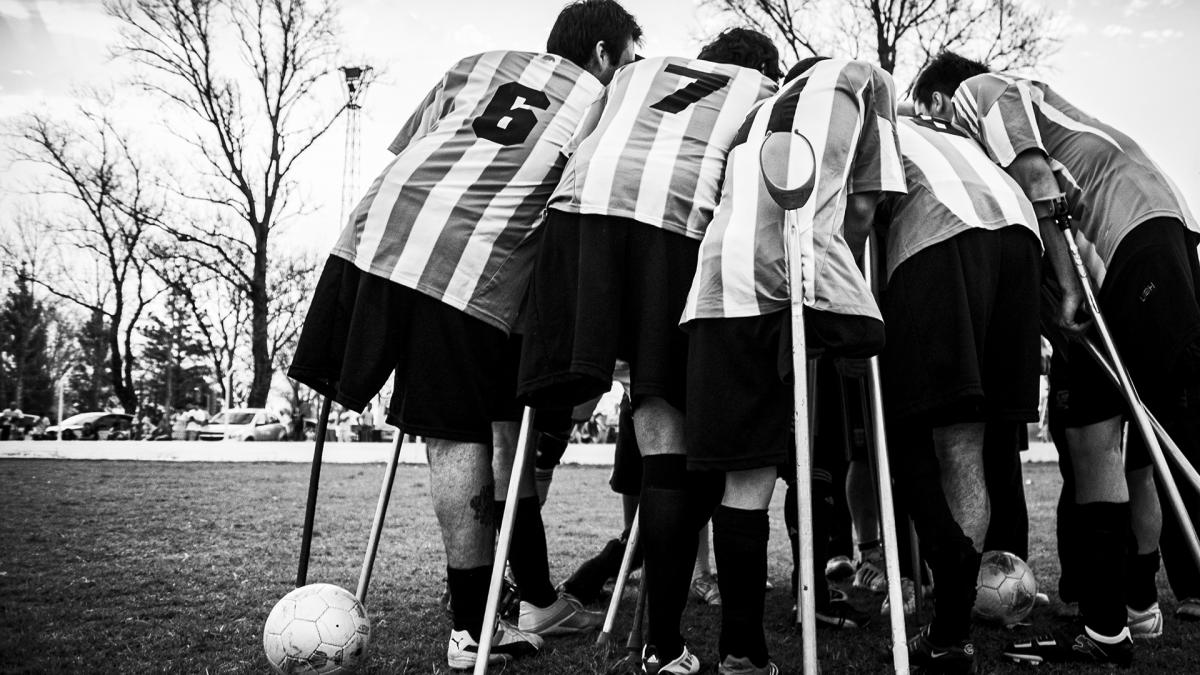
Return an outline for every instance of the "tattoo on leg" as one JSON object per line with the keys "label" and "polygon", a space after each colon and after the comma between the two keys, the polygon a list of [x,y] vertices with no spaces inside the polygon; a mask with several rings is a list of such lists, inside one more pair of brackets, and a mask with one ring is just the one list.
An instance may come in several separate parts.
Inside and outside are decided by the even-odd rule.
{"label": "tattoo on leg", "polygon": [[486,483],[481,489],[478,495],[472,497],[469,503],[475,519],[480,525],[492,527],[494,520],[494,483]]}

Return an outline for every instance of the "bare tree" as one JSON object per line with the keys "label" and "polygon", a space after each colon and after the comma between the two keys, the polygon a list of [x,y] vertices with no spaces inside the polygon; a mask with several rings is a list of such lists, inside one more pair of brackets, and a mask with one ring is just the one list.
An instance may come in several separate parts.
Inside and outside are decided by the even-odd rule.
{"label": "bare tree", "polygon": [[47,179],[34,190],[41,199],[61,202],[63,207],[47,227],[58,235],[62,248],[52,266],[44,258],[32,280],[48,294],[103,318],[108,353],[106,366],[113,391],[126,411],[135,412],[138,402],[133,380],[135,331],[144,311],[160,292],[152,288],[144,254],[152,223],[161,220],[163,207],[144,166],[121,131],[117,129],[105,112],[107,101],[80,105],[78,117],[69,123],[52,119],[43,113],[30,113],[14,125],[16,159],[37,166]]}
{"label": "bare tree", "polygon": [[298,162],[331,127],[346,106],[319,106],[319,87],[330,78],[335,78],[336,30],[334,6],[328,2],[303,0],[107,0],[106,8],[122,25],[122,38],[114,51],[142,66],[137,82],[143,89],[174,106],[197,124],[175,125],[176,134],[192,148],[200,174],[200,183],[177,186],[183,196],[214,209],[217,217],[165,224],[166,229],[208,262],[207,269],[244,295],[249,307],[252,378],[248,403],[262,406],[268,394],[273,371],[270,276],[272,237],[286,217],[297,212],[291,176]]}
{"label": "bare tree", "polygon": [[869,55],[884,69],[893,74],[899,68],[911,76],[933,55],[944,50],[962,51],[984,60],[997,70],[1029,68],[1041,64],[1060,47],[1052,12],[1036,8],[1021,0],[701,0],[701,2],[781,40],[795,61],[816,54],[857,58]]}

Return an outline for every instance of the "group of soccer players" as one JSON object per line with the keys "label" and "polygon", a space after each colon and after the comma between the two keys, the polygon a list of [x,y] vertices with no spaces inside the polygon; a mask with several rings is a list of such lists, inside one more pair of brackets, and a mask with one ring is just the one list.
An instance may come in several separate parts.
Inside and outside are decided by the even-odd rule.
{"label": "group of soccer players", "polygon": [[[1200,454],[1200,296],[1199,227],[1168,179],[1131,139],[1075,109],[1043,83],[989,73],[986,66],[949,53],[938,56],[913,85],[917,116],[899,116],[892,77],[866,61],[811,58],[781,74],[778,51],[767,37],[747,29],[728,29],[691,58],[634,56],[642,28],[615,0],[576,0],[560,12],[543,53],[500,51],[473,55],[452,66],[389,146],[395,155],[351,215],[318,283],[290,375],[350,408],[362,407],[396,371],[389,422],[426,439],[434,507],[444,540],[453,624],[446,655],[451,669],[475,666],[496,536],[509,480],[519,480],[510,568],[522,600],[518,625],[500,622],[489,657],[499,662],[538,651],[545,637],[596,628],[601,616],[552,584],[533,470],[510,477],[522,404],[535,408],[534,428],[561,435],[562,412],[609,389],[617,361],[628,363],[633,425],[641,455],[640,519],[648,600],[644,673],[698,673],[701,664],[679,631],[701,529],[710,519],[722,607],[719,673],[776,674],[763,633],[769,500],[793,463],[790,294],[802,292],[808,356],[853,373],[855,360],[880,353],[897,494],[916,526],[936,587],[934,621],[908,643],[913,664],[938,672],[976,672],[970,621],[977,571],[990,519],[985,453],[1016,457],[1016,443],[985,444],[984,436],[1037,418],[1041,331],[1060,341],[1056,399],[1072,471],[1077,587],[1083,624],[1075,634],[1011,644],[1004,655],[1022,661],[1080,660],[1128,665],[1133,657],[1128,622],[1158,609],[1153,584],[1159,537],[1175,593],[1200,608],[1200,577],[1171,518],[1164,528],[1145,449],[1122,450],[1123,399],[1074,339],[1089,330],[1081,286],[1059,228],[1074,234],[1142,397],[1193,460]],[[759,148],[772,133],[803,134],[815,151],[814,195],[801,210],[803,288],[789,289],[783,211],[763,187]],[[859,266],[871,230],[879,231],[879,290],[868,284]],[[1112,588],[1129,571],[1130,594]],[[1043,300],[1044,277],[1056,293]]]}

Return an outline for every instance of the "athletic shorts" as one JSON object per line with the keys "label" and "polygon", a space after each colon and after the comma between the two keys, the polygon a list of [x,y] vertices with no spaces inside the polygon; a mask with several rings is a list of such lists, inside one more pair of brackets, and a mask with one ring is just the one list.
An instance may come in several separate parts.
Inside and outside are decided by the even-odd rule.
{"label": "athletic shorts", "polygon": [[632,408],[629,398],[624,396],[620,405],[619,433],[615,447],[614,462],[609,484],[612,491],[622,495],[637,496],[641,494],[642,474],[642,459],[634,430]]}
{"label": "athletic shorts", "polygon": [[612,385],[614,366],[618,358],[629,362],[632,397],[636,406],[642,396],[660,396],[680,410],[685,406],[687,336],[678,326],[697,263],[698,241],[626,218],[563,212],[551,209],[542,230],[542,238],[526,304],[522,330],[525,335],[518,389],[519,398],[530,404],[577,404],[608,391]]}
{"label": "athletic shorts", "polygon": [[[761,316],[723,319],[701,319],[689,324],[688,381],[688,412],[685,423],[689,469],[733,471],[788,464],[792,442],[793,399],[790,309]],[[841,315],[805,309],[806,346],[812,351],[826,350],[831,356],[849,345],[856,356],[867,356],[883,348],[883,323],[870,317]]]}
{"label": "athletic shorts", "polygon": [[919,252],[897,267],[890,279],[881,305],[888,336],[882,360],[884,405],[890,420],[916,419],[936,427],[965,422],[1008,421],[1033,421],[1038,419],[1040,356],[1039,317],[1041,266],[1038,239],[1025,228],[1016,226],[995,230],[971,229]]}
{"label": "athletic shorts", "polygon": [[317,286],[288,376],[358,412],[380,390],[389,374],[395,371],[395,385],[387,420],[405,433],[439,439],[490,444],[492,440],[491,422],[520,420],[521,410],[514,397],[520,340],[439,301],[385,279],[362,272],[349,261],[331,255]]}
{"label": "athletic shorts", "polygon": [[[1188,353],[1193,360],[1200,351],[1200,262],[1197,257],[1198,238],[1175,219],[1157,218],[1138,225],[1118,245],[1108,269],[1098,300],[1123,362],[1130,373],[1141,399],[1153,408],[1176,405],[1198,383],[1188,382],[1180,362]],[[1076,428],[1128,413],[1124,398],[1082,345],[1073,342],[1068,349],[1062,389],[1069,391],[1069,406],[1062,410],[1064,426]],[[1096,344],[1104,349],[1097,335]]]}

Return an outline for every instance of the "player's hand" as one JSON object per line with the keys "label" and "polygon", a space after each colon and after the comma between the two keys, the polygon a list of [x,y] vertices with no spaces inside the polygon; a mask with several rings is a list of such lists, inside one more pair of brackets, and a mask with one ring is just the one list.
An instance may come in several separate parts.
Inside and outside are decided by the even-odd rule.
{"label": "player's hand", "polygon": [[1083,293],[1073,289],[1065,292],[1060,302],[1059,315],[1057,319],[1058,326],[1064,331],[1069,338],[1081,338],[1091,326],[1092,321],[1085,306]]}
{"label": "player's hand", "polygon": [[841,376],[849,378],[862,378],[867,374],[869,367],[869,363],[868,359],[858,359],[842,358],[838,357],[834,363],[836,369]]}

